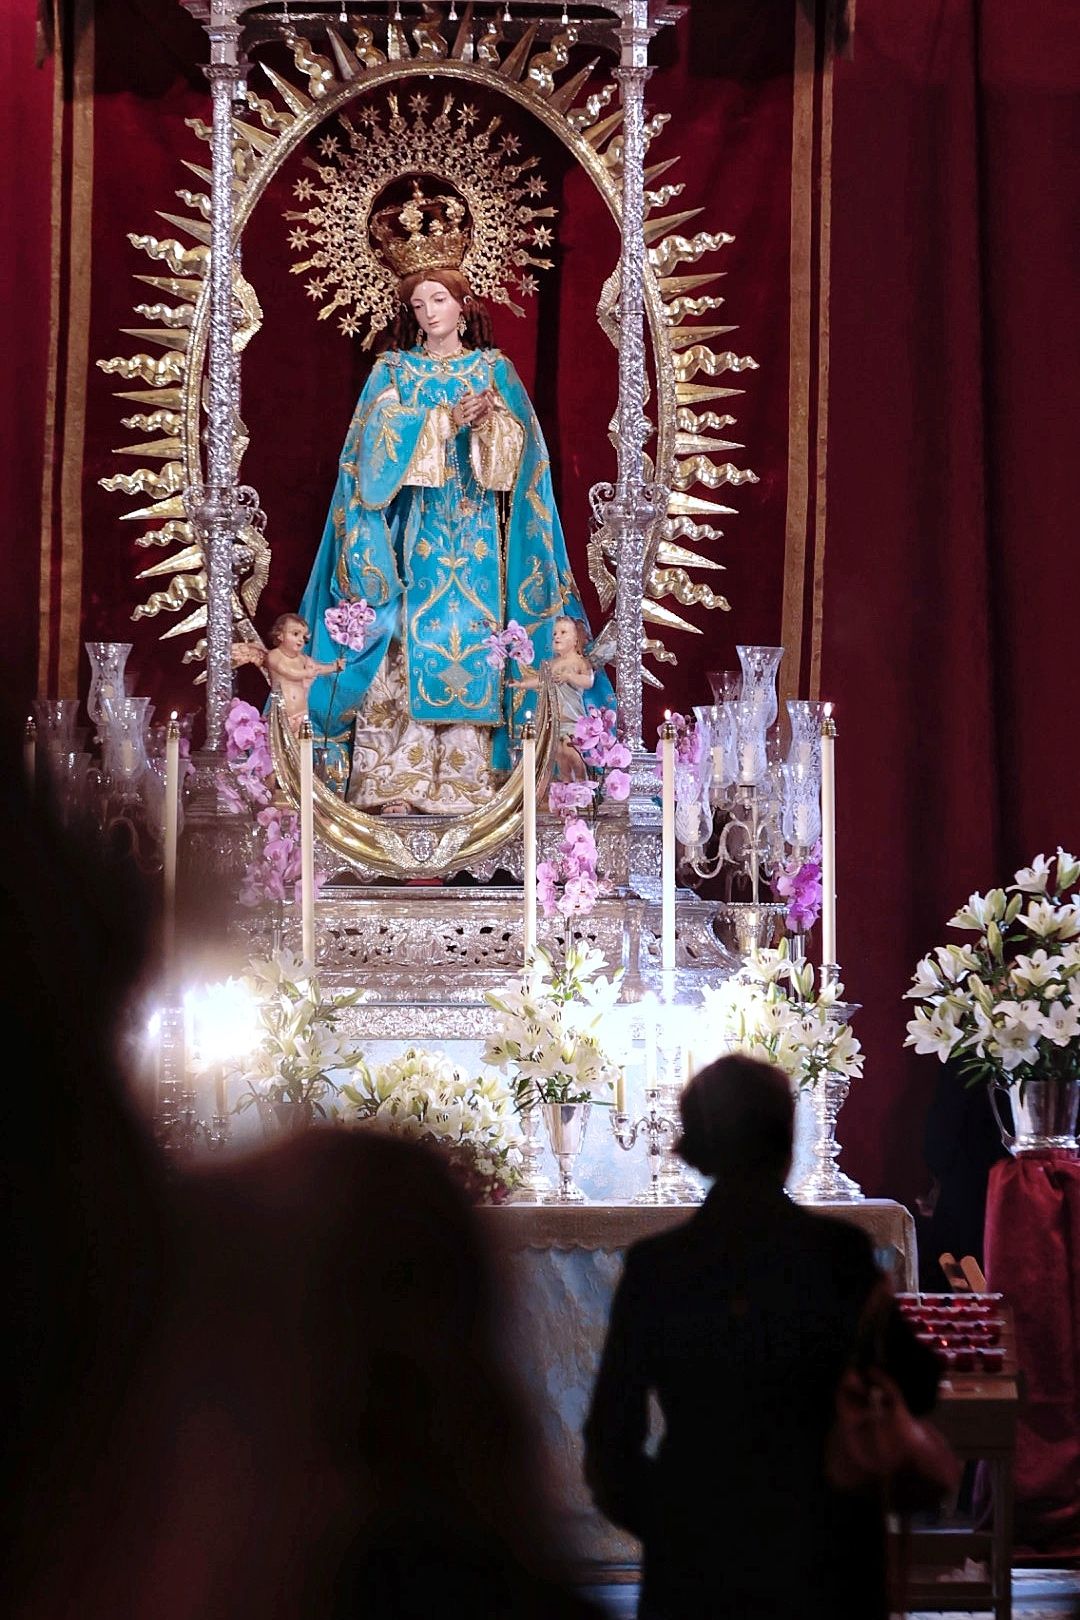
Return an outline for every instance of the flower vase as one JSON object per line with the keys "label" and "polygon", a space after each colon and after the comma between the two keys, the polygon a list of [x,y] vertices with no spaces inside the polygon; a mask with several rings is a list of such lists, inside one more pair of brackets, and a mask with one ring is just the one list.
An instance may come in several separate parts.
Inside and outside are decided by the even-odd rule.
{"label": "flower vase", "polygon": [[576,1161],[581,1150],[591,1108],[590,1102],[578,1103],[546,1103],[542,1105],[544,1121],[552,1151],[558,1164],[559,1180],[557,1188],[543,1198],[543,1203],[551,1205],[577,1205],[587,1202],[585,1195],[573,1180]]}
{"label": "flower vase", "polygon": [[717,929],[724,943],[744,960],[756,950],[772,947],[778,929],[787,913],[787,904],[775,902],[729,901],[718,904],[716,912]]}
{"label": "flower vase", "polygon": [[[1078,1149],[1077,1126],[1080,1109],[1080,1079],[1064,1080],[1029,1079],[1022,1085],[1010,1085],[998,1080],[992,1082],[989,1091],[990,1105],[1004,1145],[1014,1157],[1058,1151],[1076,1153]],[[1003,1123],[996,1098],[998,1091],[1008,1097],[1014,1130],[1009,1131]]]}
{"label": "flower vase", "polygon": [[256,1100],[257,1112],[264,1140],[275,1141],[312,1126],[314,1116],[314,1107],[309,1101],[275,1100],[259,1096]]}
{"label": "flower vase", "polygon": [[540,1203],[554,1191],[550,1177],[542,1170],[543,1148],[540,1138],[541,1121],[538,1106],[532,1105],[522,1109],[519,1114],[523,1140],[522,1149],[522,1171],[520,1180],[513,1194],[513,1201],[520,1203]]}
{"label": "flower vase", "polygon": [[839,1169],[837,1161],[841,1148],[836,1138],[837,1118],[850,1088],[850,1082],[842,1076],[826,1073],[812,1086],[811,1095],[815,1128],[813,1151],[816,1162],[813,1169],[794,1186],[793,1195],[796,1202],[808,1204],[862,1202],[864,1196],[858,1184]]}

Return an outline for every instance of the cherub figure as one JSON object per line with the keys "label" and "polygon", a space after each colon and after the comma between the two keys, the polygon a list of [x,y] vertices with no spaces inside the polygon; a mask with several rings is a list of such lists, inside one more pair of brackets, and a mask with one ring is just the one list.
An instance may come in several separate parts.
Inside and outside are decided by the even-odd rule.
{"label": "cherub figure", "polygon": [[302,720],[308,716],[308,693],[315,680],[321,675],[337,673],[344,669],[346,660],[342,657],[332,662],[319,662],[302,652],[310,633],[306,620],[298,614],[286,613],[276,618],[269,634],[269,646],[264,650],[253,643],[239,642],[233,644],[232,659],[234,667],[246,663],[259,663],[271,685],[280,691],[287,722],[293,734],[298,735]]}
{"label": "cherub figure", "polygon": [[[558,712],[558,735],[555,760],[556,775],[563,780],[584,780],[588,775],[582,756],[572,741],[577,721],[585,712],[583,693],[593,687],[596,673],[584,653],[587,633],[584,621],[568,615],[556,619],[553,628],[553,657],[544,665],[551,679]],[[535,689],[539,684],[539,672],[528,670],[513,685],[520,688]]]}

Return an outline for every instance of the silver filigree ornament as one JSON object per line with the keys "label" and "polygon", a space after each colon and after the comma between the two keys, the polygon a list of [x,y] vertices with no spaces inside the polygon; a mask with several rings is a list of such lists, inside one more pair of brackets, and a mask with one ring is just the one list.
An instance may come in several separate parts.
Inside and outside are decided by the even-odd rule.
{"label": "silver filigree ornament", "polygon": [[[476,297],[499,303],[520,315],[524,312],[509,291],[528,298],[538,290],[532,269],[550,269],[553,261],[535,252],[551,243],[554,207],[540,204],[547,188],[534,155],[519,158],[519,137],[503,130],[497,114],[481,124],[476,106],[447,93],[434,117],[429,116],[430,96],[419,92],[408,98],[409,118],[402,111],[397,93],[389,93],[383,106],[368,103],[354,116],[340,115],[335,131],[322,134],[317,144],[318,156],[303,159],[314,178],[302,175],[292,190],[305,209],[287,211],[290,247],[305,256],[290,268],[293,274],[309,276],[305,290],[320,305],[320,320],[344,310],[338,325],[346,336],[358,336],[366,316],[369,326],[362,345],[368,347],[396,314],[399,273],[380,239],[379,224],[390,188],[405,175],[436,182],[464,212],[461,230],[447,230],[436,209],[414,238],[427,249],[426,263],[461,267]],[[439,240],[445,243],[445,261],[439,258]]]}

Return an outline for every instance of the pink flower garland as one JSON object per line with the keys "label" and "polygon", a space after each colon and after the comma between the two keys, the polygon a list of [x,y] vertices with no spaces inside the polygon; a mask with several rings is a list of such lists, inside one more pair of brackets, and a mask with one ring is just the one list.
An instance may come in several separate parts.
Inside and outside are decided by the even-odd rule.
{"label": "pink flower garland", "polygon": [[788,932],[806,932],[815,924],[821,912],[822,894],[820,845],[815,845],[809,858],[801,862],[793,857],[782,866],[774,882],[775,891],[789,901],[784,925]]}
{"label": "pink flower garland", "polygon": [[[274,772],[267,721],[257,709],[237,697],[233,699],[225,719],[226,756],[234,781],[223,785],[222,796],[229,811],[254,810],[262,852],[244,868],[239,895],[240,903],[253,908],[268,901],[301,900],[301,845],[298,815],[271,802]],[[326,873],[315,871],[316,893],[325,881]]]}
{"label": "pink flower garland", "polygon": [[510,659],[525,667],[532,666],[535,656],[534,645],[526,630],[517,620],[511,619],[504,630],[490,634],[482,644],[486,650],[486,661],[493,668],[502,668]]}
{"label": "pink flower garland", "polygon": [[545,917],[561,916],[565,919],[590,914],[600,895],[609,892],[610,885],[597,874],[598,852],[593,834],[587,823],[578,816],[566,822],[559,852],[555,860],[541,862],[537,868],[537,899]]}

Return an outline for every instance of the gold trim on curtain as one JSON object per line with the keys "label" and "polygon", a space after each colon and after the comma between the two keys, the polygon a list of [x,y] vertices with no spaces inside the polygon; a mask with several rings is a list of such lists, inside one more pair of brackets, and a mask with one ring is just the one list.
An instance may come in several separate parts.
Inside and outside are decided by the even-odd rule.
{"label": "gold trim on curtain", "polygon": [[831,212],[834,44],[837,28],[837,0],[827,0],[825,50],[822,79],[821,122],[818,333],[818,375],[816,424],[815,505],[809,697],[815,701],[821,696],[821,669],[824,622],[824,575],[827,529],[827,463],[829,406],[830,353]]}
{"label": "gold trim on curtain", "polygon": [[824,619],[824,565],[827,516],[826,486],[829,382],[829,326],[833,68],[840,17],[839,0],[820,0],[812,9],[795,0],[791,198],[789,359],[789,424],[784,576],[781,640],[786,651],[780,683],[783,699],[802,692],[805,660],[810,698],[819,697]]}
{"label": "gold trim on curtain", "polygon": [[61,259],[63,247],[62,176],[64,122],[64,64],[61,23],[59,15],[60,0],[53,0],[53,34],[57,47],[52,62],[53,82],[50,199],[50,291],[39,553],[39,584],[37,690],[41,696],[49,693],[50,679],[54,493],[57,441],[57,401],[61,291]]}
{"label": "gold trim on curtain", "polygon": [[75,0],[73,48],[69,284],[63,461],[61,475],[61,540],[57,682],[58,696],[75,696],[78,684],[83,574],[83,526],[82,497],[91,303],[94,100],[94,0]]}
{"label": "gold trim on curtain", "polygon": [[789,363],[789,405],[787,494],[781,636],[786,655],[781,667],[780,692],[782,702],[800,692],[807,533],[809,521],[810,400],[814,115],[816,32],[814,22],[796,0],[794,14],[793,113],[790,215]]}

